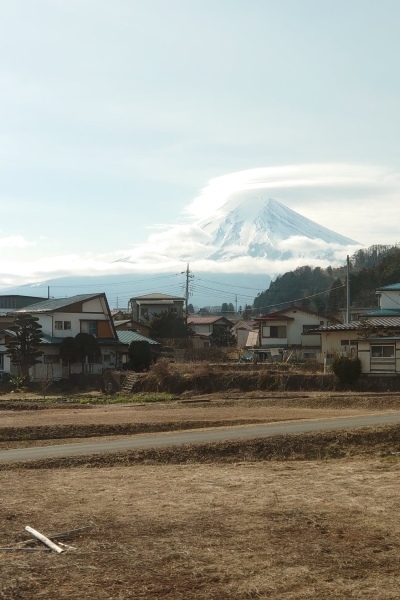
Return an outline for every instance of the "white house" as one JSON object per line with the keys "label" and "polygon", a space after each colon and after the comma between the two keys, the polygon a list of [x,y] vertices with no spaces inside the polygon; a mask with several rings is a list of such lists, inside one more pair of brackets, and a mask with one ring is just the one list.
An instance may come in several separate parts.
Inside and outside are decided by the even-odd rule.
{"label": "white house", "polygon": [[323,359],[331,357],[338,353],[350,356],[356,356],[360,359],[363,373],[370,374],[400,374],[400,284],[393,284],[376,289],[376,293],[378,297],[378,308],[363,312],[359,319],[346,324],[338,324],[318,328],[321,337],[321,355]]}
{"label": "white house", "polygon": [[[61,361],[59,352],[62,341],[67,337],[74,337],[81,332],[91,334],[97,339],[101,352],[101,359],[96,363],[85,363],[85,373],[101,373],[104,368],[114,368],[120,364],[122,354],[126,354],[126,349],[119,339],[112,320],[108,303],[104,293],[98,294],[84,294],[62,299],[50,299],[42,301],[15,311],[13,315],[24,314],[29,314],[38,318],[38,322],[42,329],[42,341],[40,349],[43,353],[40,359],[40,363],[31,368],[31,380],[39,380],[44,378],[59,379],[69,376],[69,367]],[[10,329],[4,329],[0,334],[0,369],[13,374],[17,368],[11,364],[7,352],[6,344],[14,334]],[[81,365],[77,363],[71,366],[71,372],[81,372]]]}
{"label": "white house", "polygon": [[309,355],[314,351],[315,358],[321,346],[320,332],[313,331],[329,323],[326,317],[314,312],[295,306],[291,307],[262,316],[254,318],[259,328],[259,340],[261,348],[292,348],[307,349]]}

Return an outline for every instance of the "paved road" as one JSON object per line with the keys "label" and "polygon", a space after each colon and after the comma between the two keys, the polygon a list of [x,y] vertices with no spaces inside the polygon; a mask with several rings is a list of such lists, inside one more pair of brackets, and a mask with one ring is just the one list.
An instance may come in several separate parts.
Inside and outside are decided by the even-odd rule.
{"label": "paved road", "polygon": [[320,431],[328,431],[371,426],[386,425],[400,423],[400,412],[394,413],[382,413],[363,416],[347,417],[331,419],[275,423],[263,425],[236,426],[202,430],[194,430],[181,432],[154,434],[144,434],[111,440],[65,444],[0,451],[0,462],[5,462],[96,454],[97,453],[164,447],[185,444],[229,441],[227,440],[240,440],[284,434],[295,434]]}

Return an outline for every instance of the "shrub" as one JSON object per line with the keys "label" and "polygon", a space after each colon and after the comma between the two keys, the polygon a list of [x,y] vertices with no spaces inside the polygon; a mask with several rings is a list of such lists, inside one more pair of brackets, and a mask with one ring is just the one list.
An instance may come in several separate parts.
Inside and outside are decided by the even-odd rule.
{"label": "shrub", "polygon": [[352,358],[347,357],[343,356],[336,356],[333,361],[332,366],[332,370],[338,378],[342,384],[351,384],[356,382],[359,378],[361,374],[361,363],[358,357]]}

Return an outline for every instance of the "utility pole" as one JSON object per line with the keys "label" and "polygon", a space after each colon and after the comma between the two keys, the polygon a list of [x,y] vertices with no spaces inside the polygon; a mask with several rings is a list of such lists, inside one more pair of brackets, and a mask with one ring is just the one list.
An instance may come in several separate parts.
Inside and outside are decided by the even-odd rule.
{"label": "utility pole", "polygon": [[189,281],[193,276],[190,271],[189,268],[189,263],[187,263],[187,267],[185,272],[182,272],[182,274],[186,274],[185,296],[185,305],[186,303],[185,310],[185,322],[187,326],[188,314],[189,294]]}
{"label": "utility pole", "polygon": [[350,321],[350,264],[349,255],[347,255],[347,266],[346,287],[346,323],[347,325]]}

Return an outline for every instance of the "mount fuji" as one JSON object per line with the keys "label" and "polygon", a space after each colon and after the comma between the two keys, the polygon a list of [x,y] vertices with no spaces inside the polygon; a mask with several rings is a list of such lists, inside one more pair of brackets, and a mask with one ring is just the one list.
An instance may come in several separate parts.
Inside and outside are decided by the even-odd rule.
{"label": "mount fuji", "polygon": [[159,236],[150,237],[148,243],[136,249],[131,255],[113,262],[114,274],[97,272],[90,275],[72,274],[4,290],[7,293],[41,295],[69,296],[90,291],[104,291],[107,295],[111,306],[123,306],[132,296],[159,291],[182,296],[184,292],[183,268],[189,263],[195,278],[191,282],[195,306],[217,305],[223,301],[237,301],[243,305],[251,303],[258,292],[267,289],[272,277],[294,269],[302,265],[323,266],[344,264],[345,256],[360,248],[360,244],[318,224],[290,209],[279,202],[253,190],[236,193],[208,218],[185,226],[173,227]]}
{"label": "mount fuji", "polygon": [[[273,199],[263,197],[250,192],[242,192],[230,198],[212,217],[197,223],[198,227],[208,236],[209,240],[205,244],[205,256],[208,260],[229,261],[242,257],[265,258],[275,260],[286,260],[296,257],[326,259],[333,259],[333,250],[339,247],[362,246],[358,242],[337,233],[310,220]],[[296,244],[290,244],[288,240],[295,240]],[[315,244],[309,242],[320,242]]]}

